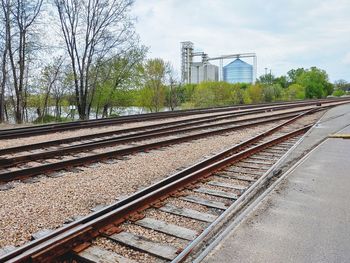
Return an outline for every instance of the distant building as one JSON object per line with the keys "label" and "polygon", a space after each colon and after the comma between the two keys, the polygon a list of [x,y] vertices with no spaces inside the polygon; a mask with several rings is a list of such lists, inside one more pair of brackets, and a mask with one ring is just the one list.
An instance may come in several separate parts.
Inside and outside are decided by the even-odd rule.
{"label": "distant building", "polygon": [[204,81],[217,81],[218,79],[218,67],[209,63],[205,64],[201,62],[192,62],[191,65],[191,79],[190,83],[198,84]]}
{"label": "distant building", "polygon": [[230,63],[223,67],[223,71],[224,81],[231,83],[253,83],[253,66],[245,62],[238,58]]}

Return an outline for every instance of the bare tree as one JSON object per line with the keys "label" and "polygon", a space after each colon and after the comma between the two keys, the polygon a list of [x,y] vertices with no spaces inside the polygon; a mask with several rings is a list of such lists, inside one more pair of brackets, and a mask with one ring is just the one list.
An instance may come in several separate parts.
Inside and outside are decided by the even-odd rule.
{"label": "bare tree", "polygon": [[7,78],[7,60],[8,46],[9,40],[8,42],[9,35],[10,21],[9,17],[10,13],[10,0],[1,0],[2,17],[1,18],[2,24],[1,33],[0,38],[1,36],[1,50],[1,70],[0,93],[0,123],[4,122],[5,116],[5,89]]}
{"label": "bare tree", "polygon": [[95,92],[95,86],[91,80],[94,76],[91,76],[93,66],[108,57],[123,52],[128,45],[132,42],[134,34],[132,20],[129,16],[129,10],[134,0],[54,0],[59,16],[61,29],[66,46],[66,50],[69,56],[73,73],[76,99],[80,119],[88,119],[90,112],[92,100]]}
{"label": "bare tree", "polygon": [[55,58],[53,62],[45,67],[42,72],[41,75],[41,83],[42,88],[41,93],[44,95],[42,109],[37,110],[38,114],[38,118],[42,121],[43,121],[44,116],[48,114],[48,111],[47,111],[49,104],[50,99],[52,95],[57,95],[58,87],[61,84],[57,83],[60,81],[60,77],[62,74],[63,61],[64,61],[62,57],[57,57],[59,58]]}
{"label": "bare tree", "polygon": [[[43,0],[28,1],[24,0],[2,0],[2,10],[4,14],[4,21],[6,36],[5,49],[3,57],[8,58],[9,66],[8,76],[3,77],[2,83],[6,82],[8,77],[12,79],[7,83],[13,87],[10,92],[14,91],[14,96],[12,100],[14,105],[15,119],[17,123],[22,123],[23,121],[24,112],[27,90],[26,91],[28,70],[29,56],[33,49],[31,45],[30,39],[33,34],[35,22],[36,21],[41,9]],[[7,73],[3,71],[3,76]],[[3,63],[7,64],[7,60]]]}

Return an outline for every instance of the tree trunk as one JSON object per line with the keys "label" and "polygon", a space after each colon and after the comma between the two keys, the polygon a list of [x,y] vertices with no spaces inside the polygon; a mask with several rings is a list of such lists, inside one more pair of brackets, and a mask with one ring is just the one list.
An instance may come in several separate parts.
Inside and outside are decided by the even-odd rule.
{"label": "tree trunk", "polygon": [[107,104],[106,103],[103,107],[102,118],[108,117],[108,111],[109,105]]}
{"label": "tree trunk", "polygon": [[7,123],[9,120],[9,118],[7,109],[6,102],[4,106],[4,111]]}
{"label": "tree trunk", "polygon": [[[7,75],[6,68],[6,64],[7,48],[5,44],[5,49],[3,54],[2,67],[2,75],[0,91],[0,123],[4,122],[5,112],[5,87]],[[6,39],[5,41],[7,42]]]}

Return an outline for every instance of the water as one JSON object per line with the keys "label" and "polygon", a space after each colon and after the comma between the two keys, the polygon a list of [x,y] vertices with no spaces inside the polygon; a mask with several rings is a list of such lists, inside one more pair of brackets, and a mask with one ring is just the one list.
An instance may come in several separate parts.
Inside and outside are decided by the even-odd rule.
{"label": "water", "polygon": [[[115,114],[119,116],[125,116],[139,114],[149,113],[151,112],[147,109],[142,107],[133,106],[129,107],[124,107],[114,108],[112,114]],[[37,109],[34,107],[29,107],[27,110],[28,118],[28,122],[32,122],[38,118]],[[62,112],[61,117],[63,118],[72,117],[71,110],[69,106],[67,107],[62,107]],[[14,125],[15,121],[14,114],[10,112],[9,113],[9,123]],[[48,114],[50,115],[55,116],[55,107],[49,107],[48,110]],[[74,113],[73,120],[78,120],[79,116],[77,110],[74,110]],[[92,111],[90,113],[90,119],[95,119],[96,117],[96,112]],[[171,109],[166,107],[161,110],[164,111],[170,111]],[[102,118],[102,114],[98,114],[98,118]]]}

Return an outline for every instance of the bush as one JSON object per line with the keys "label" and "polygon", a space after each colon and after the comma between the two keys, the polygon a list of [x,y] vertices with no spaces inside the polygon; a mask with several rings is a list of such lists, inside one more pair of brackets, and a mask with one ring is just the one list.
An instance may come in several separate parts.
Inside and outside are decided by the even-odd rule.
{"label": "bush", "polygon": [[298,84],[291,84],[285,91],[284,98],[287,100],[300,100],[305,99],[305,88],[302,86]]}
{"label": "bush", "polygon": [[280,84],[271,84],[273,85],[268,85],[263,87],[263,92],[262,90],[263,96],[263,101],[266,102],[271,102],[276,100],[282,97],[283,90]]}
{"label": "bush", "polygon": [[344,90],[338,89],[339,90],[335,90],[332,94],[334,96],[339,97],[345,95],[346,93]]}
{"label": "bush", "polygon": [[251,101],[251,103],[259,103],[263,101],[263,89],[261,85],[260,84],[256,84],[254,85],[250,85],[247,90],[247,93]]}
{"label": "bush", "polygon": [[240,84],[241,83],[233,84],[222,82],[202,82],[194,88],[193,97],[192,95],[193,102],[196,107],[209,107],[222,106],[226,106],[234,104],[243,104],[246,99],[245,91],[246,85]]}

